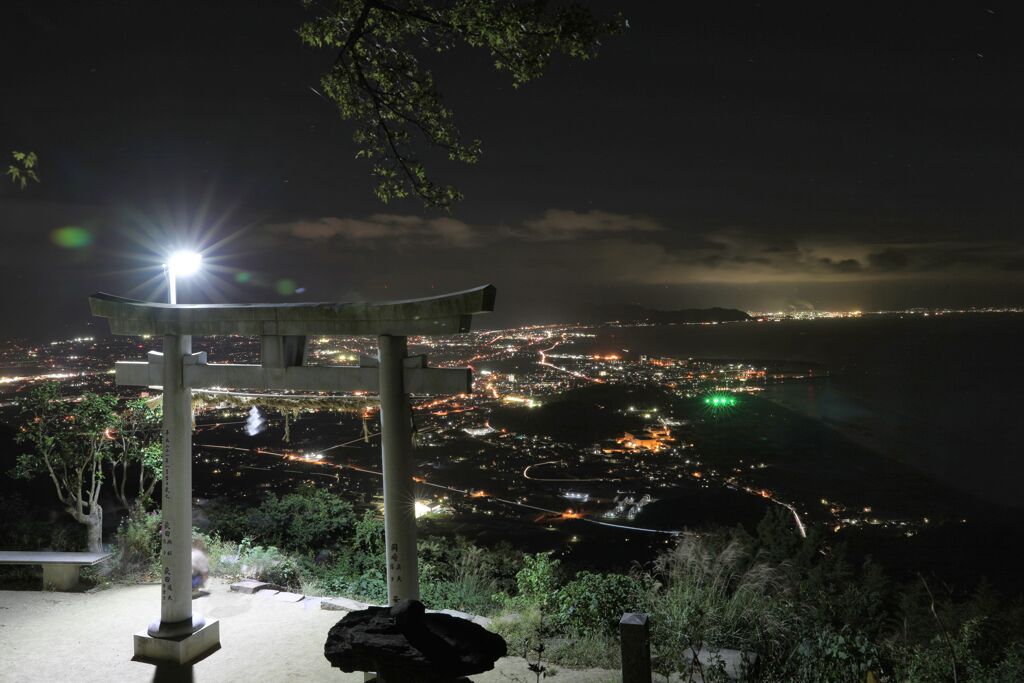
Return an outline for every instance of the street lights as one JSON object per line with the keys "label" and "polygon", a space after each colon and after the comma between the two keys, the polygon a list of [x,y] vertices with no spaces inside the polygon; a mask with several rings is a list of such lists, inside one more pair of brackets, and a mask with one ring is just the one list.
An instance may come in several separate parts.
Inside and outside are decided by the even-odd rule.
{"label": "street lights", "polygon": [[182,276],[186,277],[198,271],[202,262],[202,256],[199,252],[185,251],[178,251],[171,254],[167,262],[163,265],[164,273],[167,279],[169,304],[177,304],[176,289],[177,277]]}

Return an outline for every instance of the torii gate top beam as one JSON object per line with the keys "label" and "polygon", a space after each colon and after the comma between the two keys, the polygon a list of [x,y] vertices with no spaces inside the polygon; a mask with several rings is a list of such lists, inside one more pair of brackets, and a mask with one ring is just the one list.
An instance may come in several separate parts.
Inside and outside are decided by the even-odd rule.
{"label": "torii gate top beam", "polygon": [[473,314],[493,311],[496,289],[487,285],[474,289],[427,298],[379,303],[216,304],[178,305],[145,302],[102,293],[89,297],[91,312],[95,316],[108,318],[112,334],[121,335],[260,335],[267,336],[310,335],[440,335],[468,332]]}

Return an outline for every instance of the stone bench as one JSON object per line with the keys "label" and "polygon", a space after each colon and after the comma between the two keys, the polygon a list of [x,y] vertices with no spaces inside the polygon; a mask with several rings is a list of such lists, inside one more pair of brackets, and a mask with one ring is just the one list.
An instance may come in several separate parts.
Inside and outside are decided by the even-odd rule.
{"label": "stone bench", "polygon": [[79,567],[95,565],[110,557],[112,553],[39,551],[0,551],[0,564],[17,565],[41,565],[43,569],[43,588],[64,591],[74,589],[79,583]]}

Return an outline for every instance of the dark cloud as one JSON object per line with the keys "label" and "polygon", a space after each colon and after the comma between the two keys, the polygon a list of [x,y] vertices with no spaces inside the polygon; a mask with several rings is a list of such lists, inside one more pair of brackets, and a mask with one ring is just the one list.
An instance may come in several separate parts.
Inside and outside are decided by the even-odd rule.
{"label": "dark cloud", "polygon": [[473,246],[479,242],[479,237],[470,226],[461,221],[446,217],[428,219],[413,215],[374,214],[362,219],[329,217],[268,226],[270,232],[301,240],[324,241],[335,239],[376,246],[436,245],[461,248]]}
{"label": "dark cloud", "polygon": [[822,257],[819,262],[825,267],[833,270],[839,273],[855,273],[859,272],[863,269],[861,264],[858,260],[850,258],[839,260],[838,261],[828,257]]}
{"label": "dark cloud", "polygon": [[981,243],[936,241],[888,247],[868,254],[867,259],[872,270],[889,276],[924,277],[931,274],[950,273],[971,274],[976,277],[990,276],[998,279],[1000,271],[1009,271],[1014,269],[1006,266],[1024,257],[1024,242],[1003,242]]}
{"label": "dark cloud", "polygon": [[347,250],[369,249],[381,255],[411,246],[430,263],[440,266],[449,250],[461,261],[472,258],[488,264],[495,273],[516,272],[534,285],[548,274],[526,275],[556,260],[558,276],[565,272],[584,272],[591,281],[641,286],[686,286],[704,282],[733,285],[846,282],[852,287],[863,281],[928,279],[936,273],[978,277],[989,271],[1005,271],[1006,254],[1022,250],[1018,244],[978,245],[942,242],[881,246],[809,233],[765,238],[753,230],[734,228],[701,231],[686,229],[687,240],[680,240],[681,229],[644,217],[601,210],[577,211],[549,208],[538,217],[500,226],[474,225],[449,218],[426,219],[415,215],[374,214],[362,219],[335,217],[268,226],[267,230],[278,239],[343,243]]}
{"label": "dark cloud", "polygon": [[900,270],[907,267],[910,261],[909,257],[906,251],[892,248],[888,248],[881,251],[868,254],[868,261],[871,267],[883,271],[893,271]]}
{"label": "dark cloud", "polygon": [[569,210],[549,209],[539,218],[524,221],[522,228],[512,230],[511,234],[524,239],[540,241],[548,241],[570,239],[581,237],[629,233],[652,233],[665,230],[662,226],[650,218],[636,215],[618,214],[600,210],[581,212]]}

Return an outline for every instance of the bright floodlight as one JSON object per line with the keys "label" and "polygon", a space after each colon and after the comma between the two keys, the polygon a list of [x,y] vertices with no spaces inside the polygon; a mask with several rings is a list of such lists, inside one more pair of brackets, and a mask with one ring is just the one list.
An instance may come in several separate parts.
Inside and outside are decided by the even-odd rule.
{"label": "bright floodlight", "polygon": [[171,273],[176,276],[186,276],[194,274],[199,268],[201,264],[202,258],[200,253],[188,251],[179,251],[172,254],[168,259],[167,266]]}

